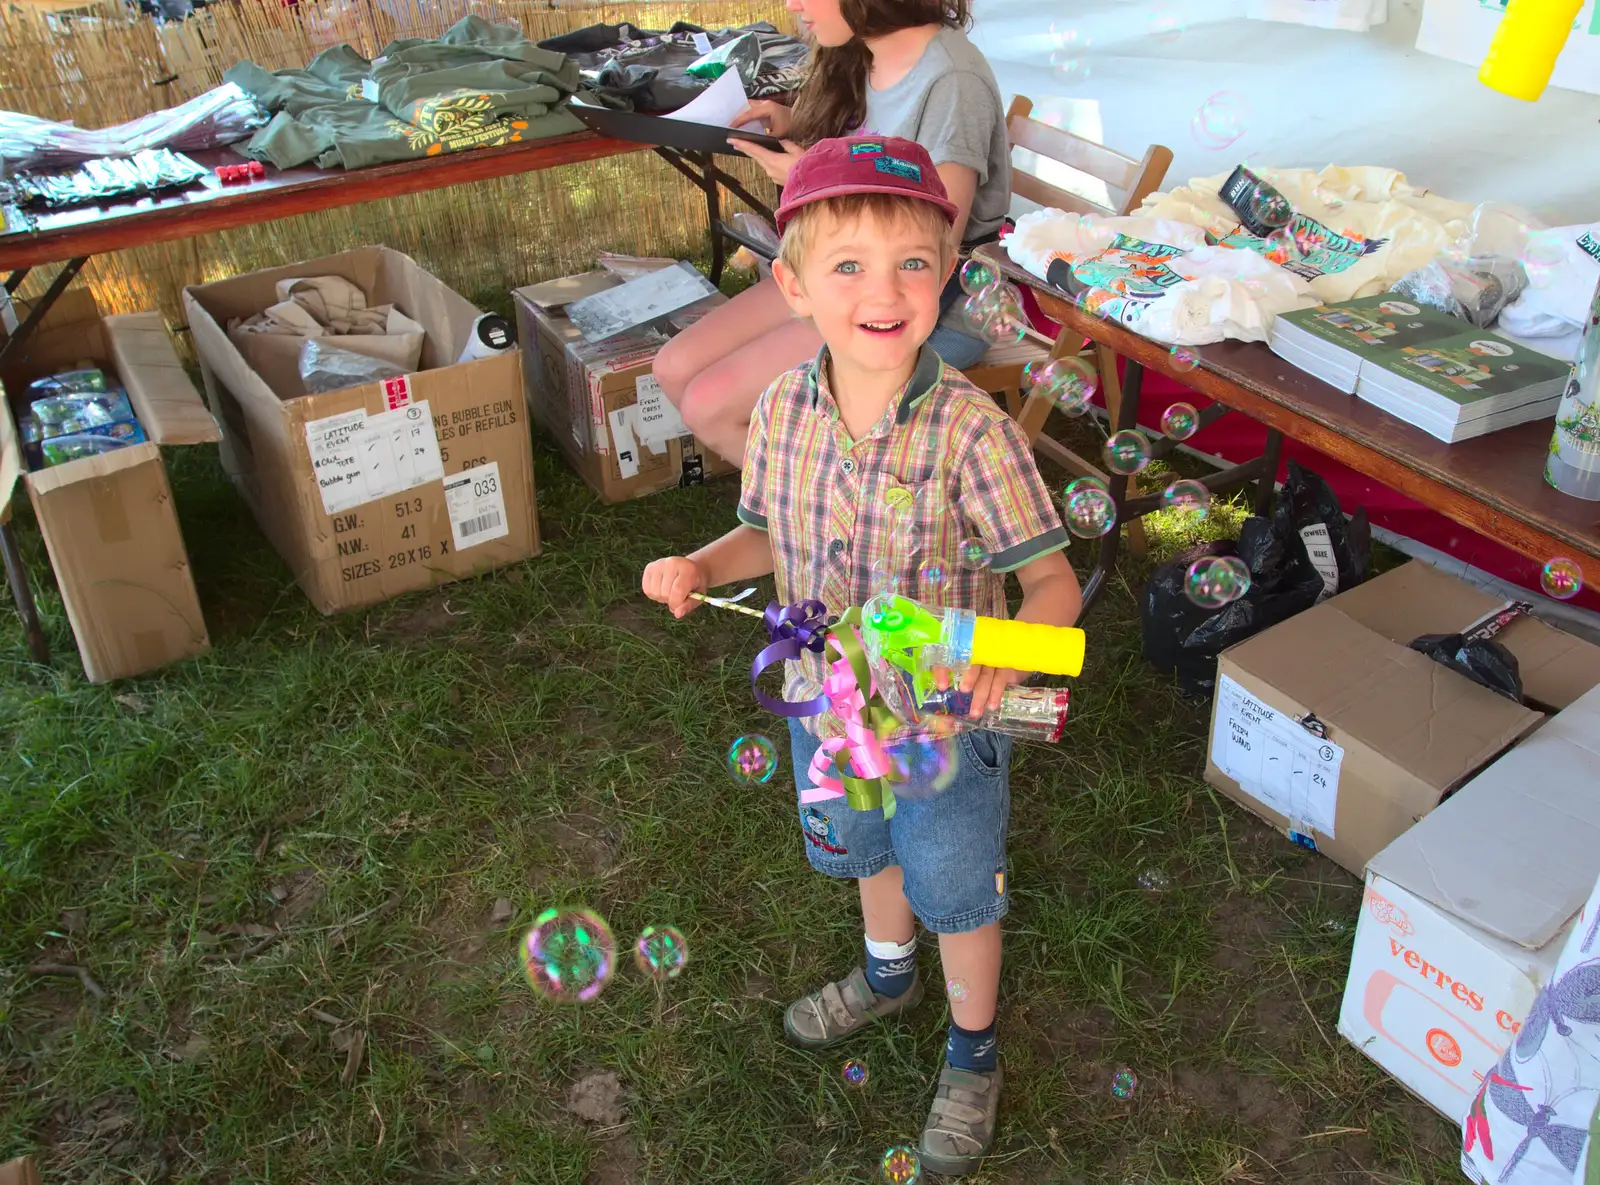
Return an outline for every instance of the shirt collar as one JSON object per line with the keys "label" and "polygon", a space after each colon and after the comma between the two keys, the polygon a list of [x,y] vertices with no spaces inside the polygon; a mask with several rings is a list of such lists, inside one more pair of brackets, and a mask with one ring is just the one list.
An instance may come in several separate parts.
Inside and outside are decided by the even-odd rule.
{"label": "shirt collar", "polygon": [[[895,418],[896,423],[903,425],[909,419],[912,409],[937,385],[944,365],[936,351],[925,343],[921,348],[913,373],[902,390]],[[828,347],[824,343],[811,366],[809,381],[812,407],[818,406],[823,388],[828,381],[827,374]]]}

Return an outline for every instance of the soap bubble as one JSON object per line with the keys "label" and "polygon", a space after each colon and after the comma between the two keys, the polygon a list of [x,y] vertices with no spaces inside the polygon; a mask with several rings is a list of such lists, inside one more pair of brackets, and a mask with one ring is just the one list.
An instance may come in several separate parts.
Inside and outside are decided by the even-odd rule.
{"label": "soap bubble", "polygon": [[1201,608],[1212,609],[1220,608],[1237,599],[1248,591],[1251,581],[1249,569],[1243,560],[1230,556],[1210,556],[1196,561],[1186,570],[1185,591],[1190,600]]}
{"label": "soap bubble", "polygon": [[964,568],[971,571],[977,571],[988,567],[991,561],[991,556],[986,546],[980,538],[972,537],[962,541],[960,545],[960,553],[961,563]]}
{"label": "soap bubble", "polygon": [[675,978],[682,972],[688,957],[686,940],[677,928],[667,925],[645,927],[635,944],[634,959],[636,966],[649,977],[661,981]]}
{"label": "soap bubble", "polygon": [[959,280],[962,290],[970,296],[976,294],[997,283],[1000,277],[994,266],[985,260],[978,258],[970,258],[962,264],[959,273]]}
{"label": "soap bubble", "polygon": [[894,561],[886,557],[880,557],[871,563],[869,575],[871,591],[875,594],[893,594],[899,592],[900,578],[898,567]]}
{"label": "soap bubble", "polygon": [[1091,62],[1087,56],[1091,41],[1088,35],[1071,28],[1059,33],[1052,24],[1051,31],[1055,48],[1050,56],[1050,65],[1057,78],[1063,83],[1070,85],[1087,81],[1092,73]]}
{"label": "soap bubble", "polygon": [[948,979],[946,986],[947,994],[950,1000],[957,1003],[965,1001],[970,993],[966,982],[958,978]]}
{"label": "soap bubble", "polygon": [[1159,424],[1164,435],[1173,440],[1182,441],[1194,435],[1199,427],[1199,414],[1191,404],[1182,401],[1171,404],[1163,413]]}
{"label": "soap bubble", "polygon": [[1275,191],[1263,192],[1258,191],[1250,195],[1247,208],[1251,221],[1271,229],[1286,228],[1293,218],[1293,208],[1287,199]]}
{"label": "soap bubble", "polygon": [[1091,485],[1081,487],[1069,493],[1065,499],[1065,524],[1070,532],[1080,538],[1102,537],[1116,526],[1116,510],[1115,501],[1107,490],[1098,486]]}
{"label": "soap bubble", "polygon": [[736,780],[749,785],[763,784],[771,780],[778,767],[778,757],[776,747],[770,739],[757,733],[737,738],[730,747],[727,756],[727,766]]}
{"label": "soap bubble", "polygon": [[1075,357],[1054,360],[1030,362],[1024,369],[1022,379],[1024,391],[1037,391],[1057,404],[1065,414],[1077,416],[1087,411],[1098,386],[1099,377],[1096,367],[1085,359]]}
{"label": "soap bubble", "polygon": [[1192,371],[1200,365],[1200,356],[1197,350],[1189,346],[1182,345],[1173,346],[1169,353],[1169,359],[1173,369],[1186,373]]}
{"label": "soap bubble", "polygon": [[1135,429],[1127,429],[1111,434],[1104,447],[1104,455],[1110,470],[1120,475],[1130,475],[1138,473],[1148,465],[1151,459],[1149,444],[1143,435]]}
{"label": "soap bubble", "polygon": [[1531,233],[1519,258],[1532,288],[1546,288],[1552,283],[1558,270],[1566,258],[1565,246],[1560,237],[1553,232],[1541,231]]}
{"label": "soap bubble", "polygon": [[1127,1100],[1135,1093],[1138,1081],[1137,1076],[1130,1068],[1124,1067],[1119,1069],[1114,1073],[1111,1085],[1111,1092],[1118,1100]]}
{"label": "soap bubble", "polygon": [[553,1001],[587,1001],[598,995],[610,978],[614,963],[615,942],[610,929],[599,915],[587,909],[558,910],[553,908],[539,914],[523,943],[524,967],[529,983],[537,994]]}
{"label": "soap bubble", "polygon": [[1265,259],[1280,266],[1296,258],[1298,254],[1295,238],[1287,227],[1281,227],[1272,231],[1264,240],[1262,254]]}
{"label": "soap bubble", "polygon": [[843,1064],[841,1076],[847,1086],[853,1089],[858,1089],[866,1084],[868,1077],[868,1070],[864,1063],[857,1059],[850,1059]]}
{"label": "soap bubble", "polygon": [[1064,491],[1063,498],[1068,500],[1078,491],[1089,488],[1096,489],[1104,493],[1109,493],[1108,483],[1099,477],[1086,475],[1078,478],[1068,484]]}
{"label": "soap bubble", "polygon": [[950,575],[949,566],[943,558],[938,556],[931,556],[920,563],[918,570],[918,576],[921,583],[927,587],[934,590],[942,588],[948,583]]}
{"label": "soap bubble", "polygon": [[1583,588],[1582,571],[1578,564],[1570,558],[1560,557],[1549,560],[1543,567],[1541,574],[1541,586],[1546,594],[1557,599],[1567,600],[1577,595]]}
{"label": "soap bubble", "polygon": [[1211,495],[1203,482],[1193,479],[1179,479],[1167,486],[1162,494],[1163,507],[1168,510],[1201,517],[1207,514],[1211,501]]}
{"label": "soap bubble", "polygon": [[1010,344],[1022,341],[1026,335],[1026,326],[1020,316],[1016,315],[1010,310],[1003,310],[986,315],[979,327],[979,336],[993,344]]}
{"label": "soap bubble", "polygon": [[1148,31],[1158,42],[1170,44],[1176,40],[1183,30],[1183,25],[1172,4],[1163,2],[1155,5],[1147,15],[1146,21]]}
{"label": "soap bubble", "polygon": [[1195,113],[1191,121],[1191,131],[1194,139],[1202,148],[1211,151],[1220,151],[1233,145],[1247,132],[1252,110],[1247,100],[1233,91],[1220,91],[1210,96]]}
{"label": "soap bubble", "polygon": [[885,1185],[917,1185],[921,1180],[921,1164],[917,1152],[908,1146],[893,1146],[885,1152],[881,1164],[881,1177]]}
{"label": "soap bubble", "polygon": [[908,799],[927,798],[943,791],[952,784],[959,770],[958,742],[954,736],[937,736],[926,733],[918,733],[886,745],[883,750],[890,766],[888,777],[896,797]]}
{"label": "soap bubble", "polygon": [[1137,877],[1137,882],[1141,888],[1154,893],[1164,892],[1169,886],[1169,879],[1165,873],[1157,869],[1151,869],[1143,870]]}

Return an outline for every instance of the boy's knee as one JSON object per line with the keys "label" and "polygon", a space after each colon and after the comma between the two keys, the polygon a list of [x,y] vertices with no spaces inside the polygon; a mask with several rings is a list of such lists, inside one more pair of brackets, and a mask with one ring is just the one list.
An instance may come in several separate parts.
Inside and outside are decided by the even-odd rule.
{"label": "boy's knee", "polygon": [[703,440],[710,439],[719,443],[727,432],[737,432],[748,424],[748,414],[743,425],[739,425],[737,410],[732,406],[734,394],[726,381],[712,371],[690,381],[677,400],[678,413],[690,431]]}

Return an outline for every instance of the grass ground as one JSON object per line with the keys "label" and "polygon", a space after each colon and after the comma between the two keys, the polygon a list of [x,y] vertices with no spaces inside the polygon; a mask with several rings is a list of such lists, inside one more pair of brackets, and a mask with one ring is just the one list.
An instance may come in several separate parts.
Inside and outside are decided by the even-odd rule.
{"label": "grass ground", "polygon": [[[729,524],[737,488],[729,481],[604,508],[541,445],[536,451],[544,554],[484,578],[331,619],[311,609],[230,488],[210,448],[173,452],[174,486],[215,646],[206,657],[108,688],[84,683],[59,601],[42,593],[58,661],[50,671],[28,666],[14,614],[0,614],[0,1155],[35,1152],[49,1182],[333,1182],[502,1180],[570,1184],[872,1182],[885,1147],[917,1138],[939,1063],[946,1013],[936,992],[909,1018],[820,1057],[781,1043],[782,1005],[860,960],[853,891],[808,871],[786,773],[766,788],[735,785],[721,764],[730,738],[753,730],[783,736],[747,693],[756,623],[708,611],[676,623],[636,592],[647,559],[691,547]],[[1140,659],[1135,595],[1146,569],[1127,563],[1090,621],[1092,651],[1060,746],[1021,748],[1013,776],[1012,886],[1000,1031],[1009,1077],[997,1152],[978,1182],[1438,1182],[1455,1178],[1456,1133],[1336,1037],[1336,1016],[1359,897],[1353,877],[1284,841],[1203,785],[1206,707],[1185,701]],[[593,1003],[558,1008],[533,997],[519,972],[518,934],[552,903],[584,904],[605,914],[623,945],[651,922],[681,927],[692,951],[683,977],[658,986],[626,965]],[[80,963],[107,994],[94,1000],[76,980],[29,975],[40,961]],[[1138,1073],[1136,1094],[1120,1102],[1107,1088],[1119,1066]],[[846,1090],[839,1067],[854,1056],[870,1069],[864,1090]],[[20,533],[37,577],[48,570],[25,510]],[[1157,553],[1177,547],[1181,528],[1157,522]],[[1164,892],[1140,887],[1147,868],[1167,876]]]}

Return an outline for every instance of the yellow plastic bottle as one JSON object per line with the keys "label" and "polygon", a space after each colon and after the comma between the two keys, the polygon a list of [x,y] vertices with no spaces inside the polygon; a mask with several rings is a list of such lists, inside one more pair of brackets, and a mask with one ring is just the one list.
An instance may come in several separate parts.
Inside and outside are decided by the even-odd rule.
{"label": "yellow plastic bottle", "polygon": [[1480,81],[1491,88],[1511,96],[1531,102],[1538,99],[1545,89],[1583,0],[1510,0],[1479,73]]}

